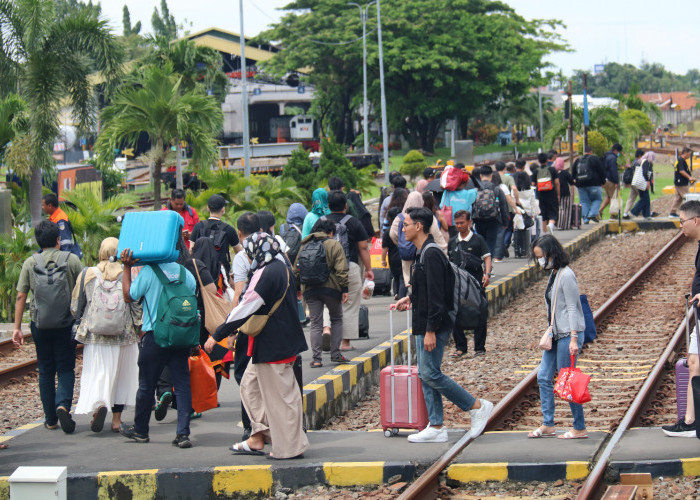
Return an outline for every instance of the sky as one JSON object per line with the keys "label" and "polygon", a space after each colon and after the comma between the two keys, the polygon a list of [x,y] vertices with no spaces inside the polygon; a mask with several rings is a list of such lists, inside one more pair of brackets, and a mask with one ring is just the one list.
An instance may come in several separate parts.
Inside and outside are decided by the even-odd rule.
{"label": "sky", "polygon": [[[685,74],[688,69],[700,67],[700,25],[696,22],[700,17],[700,0],[666,0],[662,2],[650,0],[591,0],[577,3],[558,0],[503,0],[519,14],[528,19],[559,19],[567,26],[558,30],[574,51],[550,55],[546,60],[570,76],[574,69],[592,70],[594,65],[611,62],[628,63],[638,66],[643,62],[658,62],[674,73]],[[211,27],[217,27],[238,33],[240,29],[239,0],[168,0],[168,7],[178,23],[188,20],[187,30],[194,32]],[[150,20],[155,6],[160,7],[160,0],[101,0],[103,14],[118,33],[122,33],[122,11],[124,3],[129,7],[132,24],[140,20],[143,26],[142,31],[151,32]],[[278,9],[288,4],[290,0],[243,0],[246,36],[253,36],[264,30],[270,24],[279,20],[282,14]]]}

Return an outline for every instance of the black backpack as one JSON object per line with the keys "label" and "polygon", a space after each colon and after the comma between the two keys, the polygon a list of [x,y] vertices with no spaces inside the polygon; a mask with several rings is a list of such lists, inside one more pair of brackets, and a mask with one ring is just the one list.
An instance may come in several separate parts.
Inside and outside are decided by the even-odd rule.
{"label": "black backpack", "polygon": [[473,205],[473,213],[472,218],[475,220],[481,220],[485,221],[498,219],[499,215],[499,201],[498,196],[495,191],[495,186],[489,182],[484,182],[481,189],[478,192],[477,197]]}
{"label": "black backpack", "polygon": [[636,161],[635,163],[625,169],[622,176],[622,180],[625,185],[631,185],[636,165]]}
{"label": "black backpack", "polygon": [[318,239],[313,237],[310,241],[303,246],[299,252],[296,260],[296,264],[299,274],[301,283],[307,285],[320,285],[328,281],[330,274],[330,270],[327,262],[325,245],[323,243],[327,238]]}
{"label": "black backpack", "polygon": [[594,174],[589,162],[589,156],[583,156],[579,161],[577,166],[575,180],[579,183],[587,183],[593,180]]}
{"label": "black backpack", "polygon": [[204,225],[203,236],[211,239],[217,252],[221,250],[226,242],[225,224],[221,221],[211,221],[207,220]]}
{"label": "black backpack", "polygon": [[[346,225],[348,221],[352,218],[352,215],[346,215],[338,222],[333,221],[335,225],[334,239],[340,242],[346,256],[346,258],[349,258],[349,240],[348,229]],[[322,216],[320,220],[330,220],[326,216]]]}
{"label": "black backpack", "polygon": [[295,224],[285,224],[283,227],[284,230],[281,235],[288,248],[287,255],[291,263],[295,262],[300,250],[302,237],[301,236],[302,232]]}

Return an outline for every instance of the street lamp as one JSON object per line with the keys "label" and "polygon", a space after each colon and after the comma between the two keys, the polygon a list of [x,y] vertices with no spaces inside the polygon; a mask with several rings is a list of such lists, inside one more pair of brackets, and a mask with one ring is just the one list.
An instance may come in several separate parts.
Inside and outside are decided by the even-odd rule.
{"label": "street lamp", "polygon": [[385,167],[385,184],[389,185],[389,166],[388,143],[387,118],[384,78],[383,56],[380,9],[380,0],[376,0],[377,14],[378,46],[380,73],[381,105],[382,126],[383,146],[383,156]]}
{"label": "street lamp", "polygon": [[358,7],[361,13],[363,49],[363,122],[364,154],[368,154],[368,141],[369,137],[368,122],[368,110],[367,87],[367,61],[366,34],[366,25],[368,10],[371,5],[377,1],[373,0],[364,6],[353,2],[348,2],[348,4]]}
{"label": "street lamp", "polygon": [[[245,53],[244,19],[243,14],[243,0],[239,0],[240,18],[240,39],[241,61],[241,85],[242,107],[243,142],[244,156],[244,172],[245,178],[249,179],[251,174],[250,157],[250,140],[248,110],[247,77],[247,69]],[[248,186],[245,191],[250,191]]]}

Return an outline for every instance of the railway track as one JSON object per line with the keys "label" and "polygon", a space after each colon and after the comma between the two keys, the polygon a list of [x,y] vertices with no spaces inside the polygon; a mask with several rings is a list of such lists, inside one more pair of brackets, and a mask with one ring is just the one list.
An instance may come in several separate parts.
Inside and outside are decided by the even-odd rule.
{"label": "railway track", "polygon": [[[0,387],[7,385],[13,382],[18,381],[23,377],[37,370],[38,364],[36,357],[22,359],[18,362],[4,368],[0,368]],[[0,341],[0,353],[4,355],[11,353],[15,350],[11,339]],[[30,335],[25,338],[25,345],[24,349],[33,349]],[[76,350],[82,350],[82,344],[78,344]]]}
{"label": "railway track", "polygon": [[[579,358],[578,366],[593,376],[589,387],[594,402],[586,406],[586,423],[589,428],[602,428],[616,431],[604,444],[594,468],[579,492],[578,499],[595,498],[601,491],[608,458],[625,429],[639,421],[655,393],[664,373],[664,365],[682,345],[685,331],[683,326],[676,328],[682,315],[679,311],[687,281],[687,274],[674,272],[674,268],[692,259],[695,245],[687,245],[683,233],[679,233],[593,314],[598,331],[598,340],[584,349]],[[536,382],[538,358],[534,358],[522,367],[532,370],[497,404],[486,430],[512,429],[525,430],[537,427],[541,422]],[[472,440],[467,434],[406,489],[399,499],[436,498],[439,476]],[[557,426],[571,425],[568,407],[558,401]],[[656,278],[654,286],[643,286]]]}

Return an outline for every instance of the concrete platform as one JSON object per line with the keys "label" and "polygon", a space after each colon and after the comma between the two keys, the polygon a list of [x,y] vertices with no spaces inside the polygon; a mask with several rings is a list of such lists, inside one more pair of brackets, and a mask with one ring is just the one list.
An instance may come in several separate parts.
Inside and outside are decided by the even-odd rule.
{"label": "concrete platform", "polygon": [[589,438],[581,440],[566,440],[551,438],[528,439],[526,431],[506,431],[504,432],[488,432],[469,445],[449,467],[447,473],[448,482],[454,485],[482,481],[554,481],[560,479],[575,480],[587,477],[590,465],[599,448],[607,437],[609,433],[598,431],[589,433]]}
{"label": "concrete platform", "polygon": [[696,438],[667,437],[660,428],[636,428],[627,431],[618,444],[611,457],[610,469],[617,475],[621,473],[650,473],[653,477],[666,476],[700,476],[700,441]]}

